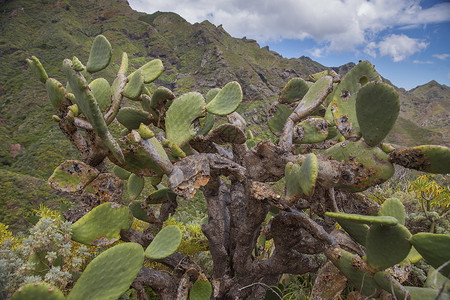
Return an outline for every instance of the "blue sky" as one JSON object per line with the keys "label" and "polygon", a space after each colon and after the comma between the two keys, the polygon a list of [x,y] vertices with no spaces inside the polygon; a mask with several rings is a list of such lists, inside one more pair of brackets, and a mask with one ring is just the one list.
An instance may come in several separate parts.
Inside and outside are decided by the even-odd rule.
{"label": "blue sky", "polygon": [[337,66],[350,62],[356,63],[360,60],[370,60],[382,76],[390,80],[397,86],[408,90],[433,80],[450,87],[450,1],[422,0],[247,0],[129,0],[131,7],[136,10],[151,13],[158,11],[169,11],[176,12],[191,23],[207,20],[216,25],[222,25],[227,32],[238,38],[244,37],[256,39],[261,46],[267,46],[287,58],[298,57],[305,55],[326,66]]}

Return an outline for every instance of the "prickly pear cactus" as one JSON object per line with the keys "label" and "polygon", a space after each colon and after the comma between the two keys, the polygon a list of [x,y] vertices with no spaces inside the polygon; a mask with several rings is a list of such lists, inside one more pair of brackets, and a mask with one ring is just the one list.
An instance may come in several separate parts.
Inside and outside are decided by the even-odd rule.
{"label": "prickly pear cactus", "polygon": [[14,300],[64,300],[65,298],[63,293],[58,289],[44,282],[41,283],[37,282],[35,283],[31,283],[24,286],[20,288],[12,295],[11,299]]}
{"label": "prickly pear cactus", "polygon": [[141,245],[134,243],[123,243],[115,246],[103,252],[90,262],[67,297],[67,300],[98,299],[117,299],[128,290],[131,284],[140,271],[144,261],[144,251]]}
{"label": "prickly pear cactus", "polygon": [[165,227],[158,233],[150,244],[145,251],[145,257],[152,259],[161,259],[166,257],[174,253],[178,248],[181,243],[182,235],[181,231],[176,225],[170,225]]}

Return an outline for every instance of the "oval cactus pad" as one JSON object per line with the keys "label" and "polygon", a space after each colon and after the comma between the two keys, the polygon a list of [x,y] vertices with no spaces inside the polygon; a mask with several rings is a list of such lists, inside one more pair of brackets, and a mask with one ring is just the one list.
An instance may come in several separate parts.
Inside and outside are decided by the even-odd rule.
{"label": "oval cactus pad", "polygon": [[398,151],[395,151],[389,154],[389,160],[404,167],[426,172],[441,174],[445,174],[450,173],[450,148],[445,146],[431,145],[423,145],[421,146],[413,147]]}
{"label": "oval cactus pad", "polygon": [[88,245],[100,245],[105,246],[113,243],[120,238],[120,232],[122,229],[126,230],[131,227],[133,220],[133,216],[128,207],[111,202],[107,202],[98,206],[93,209],[72,225],[72,240]]}
{"label": "oval cactus pad", "polygon": [[64,300],[65,298],[62,292],[58,289],[44,282],[40,283],[31,283],[24,286],[20,288],[15,292],[11,298],[11,300]]}
{"label": "oval cactus pad", "polygon": [[170,225],[165,227],[158,233],[150,244],[145,251],[145,257],[152,259],[161,259],[171,255],[177,250],[181,243],[182,237],[182,233],[180,229],[175,225]]}
{"label": "oval cactus pad", "polygon": [[[439,268],[450,260],[450,235],[446,234],[419,233],[416,233],[410,240],[412,244],[415,248],[423,257],[430,265],[437,269]],[[448,277],[450,274],[450,265],[447,264],[443,269],[439,269],[441,273]]]}
{"label": "oval cactus pad", "polygon": [[225,85],[215,97],[207,104],[206,109],[207,111],[216,115],[226,115],[230,114],[236,110],[239,105],[241,101],[243,96],[241,87],[238,83],[234,81],[229,83]]}
{"label": "oval cactus pad", "polygon": [[310,196],[314,193],[315,184],[317,179],[318,173],[318,159],[314,153],[310,153],[306,158],[302,164],[299,171],[300,185],[302,190],[305,195]]}
{"label": "oval cactus pad", "polygon": [[82,274],[69,294],[66,300],[81,300],[92,299],[101,300],[117,299],[130,288],[130,286],[139,273],[144,261],[144,252],[142,246],[136,243],[124,243],[115,246],[103,252],[91,261]]}
{"label": "oval cactus pad", "polygon": [[281,103],[292,103],[301,100],[303,97],[307,92],[309,88],[308,84],[301,78],[292,78],[286,85],[280,93],[278,101]]}
{"label": "oval cactus pad", "polygon": [[96,169],[80,161],[74,160],[67,160],[60,165],[56,168],[51,176],[48,180],[49,185],[54,189],[64,192],[77,192],[81,191],[91,182],[99,175],[99,171]]}
{"label": "oval cactus pad", "polygon": [[374,146],[378,144],[383,140],[393,127],[397,119],[400,109],[400,102],[398,94],[393,87],[384,83],[368,83],[359,90],[356,99],[356,114],[362,136],[367,144],[370,146]]}
{"label": "oval cactus pad", "polygon": [[94,40],[92,45],[91,50],[88,61],[86,66],[86,70],[91,73],[99,71],[107,67],[111,61],[112,53],[112,48],[109,42],[104,35],[98,35]]}
{"label": "oval cactus pad", "polygon": [[212,294],[212,288],[211,284],[208,280],[205,275],[201,273],[199,277],[193,285],[190,291],[189,295],[189,299],[192,300],[209,300]]}

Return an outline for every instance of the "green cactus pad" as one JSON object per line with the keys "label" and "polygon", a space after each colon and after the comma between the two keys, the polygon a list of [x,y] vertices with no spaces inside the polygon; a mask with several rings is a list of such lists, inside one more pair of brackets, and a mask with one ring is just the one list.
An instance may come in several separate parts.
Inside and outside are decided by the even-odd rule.
{"label": "green cactus pad", "polygon": [[414,147],[398,151],[395,151],[389,154],[390,161],[401,166],[425,172],[441,174],[445,174],[450,173],[450,148],[445,146],[429,145],[424,145],[420,146]]}
{"label": "green cactus pad", "polygon": [[342,136],[338,130],[337,130],[336,126],[332,126],[328,125],[328,135],[326,139],[327,140],[334,139],[334,138],[338,139]]}
{"label": "green cactus pad", "polygon": [[279,104],[275,113],[273,117],[269,120],[268,124],[269,128],[275,135],[279,135],[282,132],[287,119],[292,114],[293,110],[288,106],[284,104]]}
{"label": "green cactus pad", "polygon": [[13,300],[64,300],[65,298],[63,294],[59,289],[52,286],[44,282],[40,283],[38,282],[36,283],[31,283],[19,288],[12,296],[10,299]]}
{"label": "green cactus pad", "polygon": [[82,190],[99,175],[99,171],[96,169],[80,161],[74,160],[67,160],[60,165],[56,168],[51,176],[48,180],[49,185],[54,189],[60,191],[72,193],[81,191]]}
{"label": "green cactus pad", "polygon": [[141,123],[139,126],[139,130],[138,131],[141,138],[145,139],[149,139],[154,137],[155,135],[153,131],[147,126],[145,124]]}
{"label": "green cactus pad", "polygon": [[37,57],[33,56],[32,55],[31,59],[27,59],[27,62],[33,73],[41,82],[45,84],[48,78],[48,76],[44,68]]}
{"label": "green cactus pad", "polygon": [[135,200],[140,194],[142,191],[144,187],[145,182],[143,177],[141,177],[132,173],[129,178],[127,182],[127,189],[129,197],[131,201]]}
{"label": "green cactus pad", "polygon": [[390,274],[386,272],[379,272],[375,273],[374,278],[377,284],[382,288],[389,293],[394,294],[397,299],[408,299],[408,293],[402,285]]}
{"label": "green cactus pad", "polygon": [[391,216],[396,218],[401,225],[405,225],[406,215],[405,209],[401,201],[395,198],[390,198],[385,200],[381,206],[379,211],[379,215],[386,216]]}
{"label": "green cactus pad", "polygon": [[411,297],[410,300],[448,300],[449,298],[447,293],[445,292],[441,293],[440,297],[436,297],[439,295],[439,290],[437,290],[429,288],[424,288],[409,286],[405,286],[404,288],[408,291]]}
{"label": "green cactus pad", "polygon": [[91,89],[95,99],[97,102],[99,106],[101,111],[103,112],[111,105],[111,101],[112,91],[108,81],[106,79],[102,78],[97,78],[89,84],[89,88]]}
{"label": "green cactus pad", "polygon": [[241,101],[243,96],[241,86],[236,81],[228,83],[221,90],[206,106],[206,110],[210,113],[217,115],[226,115],[230,114],[236,110],[239,105]]}
{"label": "green cactus pad", "polygon": [[286,182],[285,186],[286,190],[286,200],[288,203],[292,203],[299,199],[303,192],[300,185],[301,178],[300,177],[300,171],[301,167],[297,164],[296,163],[288,162],[285,167],[285,178]]}
{"label": "green cactus pad", "polygon": [[167,202],[171,202],[175,201],[177,196],[170,188],[165,187],[152,192],[150,195],[146,200],[148,205],[149,204],[159,204]]}
{"label": "green cactus pad", "polygon": [[145,222],[147,222],[149,221],[147,213],[142,207],[144,205],[144,201],[142,200],[138,201],[136,200],[137,201],[133,201],[129,204],[129,208],[135,218]]}
{"label": "green cactus pad", "polygon": [[357,94],[355,107],[357,119],[359,124],[362,136],[367,144],[370,146],[378,145],[392,129],[397,119],[400,109],[400,104],[399,95],[392,86],[384,83],[368,83],[361,88]]}
{"label": "green cactus pad", "polygon": [[332,82],[333,80],[331,76],[327,76],[320,78],[317,82],[313,84],[300,102],[296,109],[306,110],[310,113],[314,112],[322,103],[316,100],[324,97],[324,93],[328,93],[328,92],[332,87]]}
{"label": "green cactus pad", "polygon": [[147,63],[137,70],[128,76],[128,78],[131,78],[134,74],[136,72],[139,70],[143,70],[144,80],[145,83],[149,83],[153,81],[159,77],[162,73],[164,69],[162,61],[159,59],[155,59]]}
{"label": "green cactus pad", "polygon": [[118,166],[114,166],[113,169],[113,173],[119,178],[123,180],[128,180],[131,174],[130,172]]}
{"label": "green cactus pad", "polygon": [[311,117],[299,123],[294,127],[293,136],[293,142],[295,143],[308,144],[312,144],[319,143],[325,140],[328,136],[328,123],[325,119],[317,117]]}
{"label": "green cactus pad", "polygon": [[88,119],[95,131],[101,138],[104,144],[113,154],[120,163],[124,162],[123,155],[115,140],[109,132],[101,111],[93,94],[86,82],[84,78],[80,73],[73,70],[70,61],[66,59],[63,64],[63,69],[68,79],[71,88],[75,96],[76,103],[81,111]]}
{"label": "green cactus pad", "polygon": [[128,290],[141,269],[144,261],[144,252],[142,246],[136,243],[124,243],[115,246],[103,252],[91,261],[82,274],[69,294],[66,300],[76,300],[95,299],[100,300],[117,299]]}
{"label": "green cactus pad", "polygon": [[[420,233],[416,233],[418,234],[413,235],[410,241],[411,243],[427,262],[428,263],[435,268],[438,269],[444,264],[450,262],[450,235],[446,234]],[[450,265],[448,264],[443,268],[439,271],[447,277],[450,275]]]}
{"label": "green cactus pad", "polygon": [[200,119],[200,124],[201,128],[200,129],[197,133],[197,135],[207,135],[213,127],[214,125],[215,119],[215,115],[211,113],[207,113],[206,117]]}
{"label": "green cactus pad", "polygon": [[112,244],[120,238],[120,232],[122,229],[126,230],[130,228],[133,221],[133,217],[128,207],[119,205],[115,203],[108,202],[97,206],[72,225],[72,240],[86,245],[103,246]]}
{"label": "green cactus pad", "polygon": [[146,176],[156,176],[163,175],[162,171],[152,159],[144,150],[138,143],[133,140],[132,134],[128,134],[128,135],[118,140],[124,154],[125,160],[125,164],[121,166],[126,170],[133,173],[137,175]]}
{"label": "green cactus pad", "polygon": [[368,268],[367,263],[356,255],[354,255],[342,249],[336,248],[331,255],[331,260],[335,266],[339,268],[346,277],[354,284],[356,289],[361,293],[366,296],[372,296],[378,291],[379,287],[371,275],[364,271]]}
{"label": "green cactus pad", "polygon": [[356,223],[351,220],[341,219],[343,218],[337,218],[337,221],[340,226],[357,242],[361,245],[365,246],[366,244],[366,240],[367,234],[369,230],[369,226],[366,224]]}
{"label": "green cactus pad", "polygon": [[145,124],[146,125],[150,124],[151,120],[151,115],[148,113],[139,109],[132,107],[125,107],[121,109],[120,109],[116,117],[119,123],[120,123],[128,129],[138,129],[141,123]]}
{"label": "green cactus pad", "polygon": [[57,80],[52,78],[48,78],[48,79],[45,83],[47,94],[52,105],[55,109],[58,109],[61,105],[61,104],[65,102],[69,103],[70,102],[66,100],[65,95],[66,91],[62,84],[58,81]]}
{"label": "green cactus pad", "polygon": [[435,289],[439,289],[443,286],[445,286],[445,290],[450,293],[450,279],[446,277],[439,272],[438,272],[432,267],[430,267],[427,272],[427,278],[424,287],[430,287]]}
{"label": "green cactus pad", "polygon": [[212,292],[212,288],[211,284],[207,279],[205,275],[201,273],[197,280],[196,281],[193,285],[189,293],[189,299],[192,300],[208,300],[211,298]]}
{"label": "green cactus pad", "polygon": [[175,157],[180,158],[184,158],[186,157],[186,153],[176,144],[172,144],[171,147],[171,154]]}
{"label": "green cactus pad", "polygon": [[134,75],[130,77],[129,76],[129,80],[125,87],[124,93],[123,94],[124,96],[130,99],[135,100],[140,96],[144,87],[144,76],[142,70],[138,70],[132,74]]}
{"label": "green cactus pad", "polygon": [[98,35],[94,40],[91,49],[88,61],[86,65],[86,70],[91,73],[100,71],[108,66],[111,60],[112,54],[112,48],[109,42],[104,35]]}
{"label": "green cactus pad", "polygon": [[119,178],[109,173],[101,173],[97,178],[92,181],[84,190],[81,196],[82,202],[89,207],[93,207],[106,202],[120,202],[122,195],[122,183]]}
{"label": "green cactus pad", "polygon": [[153,161],[163,173],[168,175],[171,173],[173,166],[168,156],[160,142],[155,138],[145,140],[141,140],[140,145],[142,149]]}
{"label": "green cactus pad", "polygon": [[330,126],[335,126],[334,118],[332,113],[331,108],[332,107],[330,103],[327,107],[324,117],[326,121],[327,120]]}
{"label": "green cactus pad", "polygon": [[200,117],[204,116],[203,109],[205,105],[205,102],[202,95],[198,93],[192,92],[183,95],[175,100],[169,108],[167,112],[165,121],[167,138],[171,143],[175,143],[182,147],[191,139],[195,136],[193,121]]}
{"label": "green cactus pad", "polygon": [[394,226],[398,224],[398,220],[396,218],[389,216],[369,216],[357,214],[350,214],[338,212],[326,212],[326,216],[332,217],[338,220],[350,221],[354,223],[362,224],[366,224],[370,225],[375,224],[383,225]]}
{"label": "green cactus pad", "polygon": [[208,140],[218,144],[232,143],[235,144],[241,144],[245,143],[246,139],[246,135],[239,127],[232,124],[222,124],[209,133],[206,137]]}
{"label": "green cactus pad", "polygon": [[383,182],[392,177],[395,171],[393,165],[389,162],[387,154],[377,147],[371,147],[362,141],[354,142],[345,141],[337,144],[325,151],[325,156],[327,157],[341,162],[340,171],[341,175],[337,187],[341,188],[345,188],[352,191],[362,191],[371,186],[383,183]]}
{"label": "green cactus pad", "polygon": [[409,263],[414,264],[421,260],[423,258],[417,250],[412,246],[410,251],[408,255],[405,259],[404,262],[405,262]]}
{"label": "green cactus pad", "polygon": [[375,267],[379,270],[383,270],[403,261],[407,256],[410,251],[411,245],[409,242],[411,235],[407,228],[400,224],[393,226],[385,226],[377,224],[373,224],[369,229],[366,240],[366,246],[367,260],[369,264]]}
{"label": "green cactus pad", "polygon": [[205,100],[207,104],[208,103],[211,102],[220,91],[222,89],[218,88],[214,88],[214,89],[209,90],[205,96]]}
{"label": "green cactus pad", "polygon": [[153,94],[151,98],[150,107],[156,110],[160,110],[165,107],[166,103],[171,100],[175,99],[175,95],[172,91],[167,88],[163,87],[158,87],[154,93]]}
{"label": "green cactus pad", "polygon": [[180,229],[175,225],[170,225],[165,227],[158,233],[150,244],[145,251],[145,257],[152,259],[161,259],[171,255],[176,251],[181,243],[182,237],[182,233]]}
{"label": "green cactus pad", "polygon": [[355,106],[357,95],[359,90],[365,83],[373,81],[381,81],[381,78],[369,61],[362,61],[351,70],[350,70],[342,81],[337,87],[333,97],[333,101],[331,103],[331,109],[334,117],[334,121],[338,129],[347,140],[351,137],[360,137],[361,134],[356,114]]}
{"label": "green cactus pad", "polygon": [[319,72],[314,74],[312,74],[308,76],[310,81],[314,82],[318,81],[321,78],[328,75],[328,70],[324,70],[326,71]]}
{"label": "green cactus pad", "polygon": [[72,60],[74,70],[75,70],[79,72],[81,72],[85,70],[85,67],[81,62],[75,55]]}
{"label": "green cactus pad", "polygon": [[303,193],[309,197],[314,193],[315,184],[317,179],[318,171],[318,159],[314,153],[310,153],[303,162],[301,166],[299,171],[300,181],[299,183]]}
{"label": "green cactus pad", "polygon": [[286,85],[281,92],[278,99],[279,103],[293,103],[302,99],[307,92],[309,88],[308,84],[301,78],[292,78]]}

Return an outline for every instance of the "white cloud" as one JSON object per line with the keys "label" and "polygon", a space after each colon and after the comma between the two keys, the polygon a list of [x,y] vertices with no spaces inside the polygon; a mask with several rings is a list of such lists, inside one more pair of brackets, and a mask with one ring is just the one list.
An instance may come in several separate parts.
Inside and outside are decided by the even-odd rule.
{"label": "white cloud", "polygon": [[434,54],[433,57],[435,57],[441,60],[445,60],[450,57],[450,54],[444,53],[446,54]]}
{"label": "white cloud", "polygon": [[434,64],[434,62],[432,61],[427,61],[413,60],[413,63],[416,64]]}
{"label": "white cloud", "polygon": [[404,60],[408,57],[424,49],[430,44],[422,40],[411,38],[405,35],[392,34],[392,35],[385,37],[381,42],[377,43],[372,42],[367,45],[364,51],[375,58],[378,50],[380,56],[390,56],[394,62],[399,62]]}
{"label": "white cloud", "polygon": [[[174,11],[191,23],[200,22],[206,19],[217,25],[221,24],[232,36],[241,37],[245,36],[256,39],[260,42],[273,41],[284,39],[300,39],[311,38],[327,47],[326,51],[351,51],[374,40],[380,32],[388,28],[397,28],[450,21],[450,2],[437,4],[427,9],[421,7],[418,0],[335,0],[280,0],[276,1],[264,0],[168,0],[128,0],[134,9],[151,13],[158,11]],[[385,49],[386,53],[399,52],[394,49]],[[399,58],[403,56],[394,55]]]}

